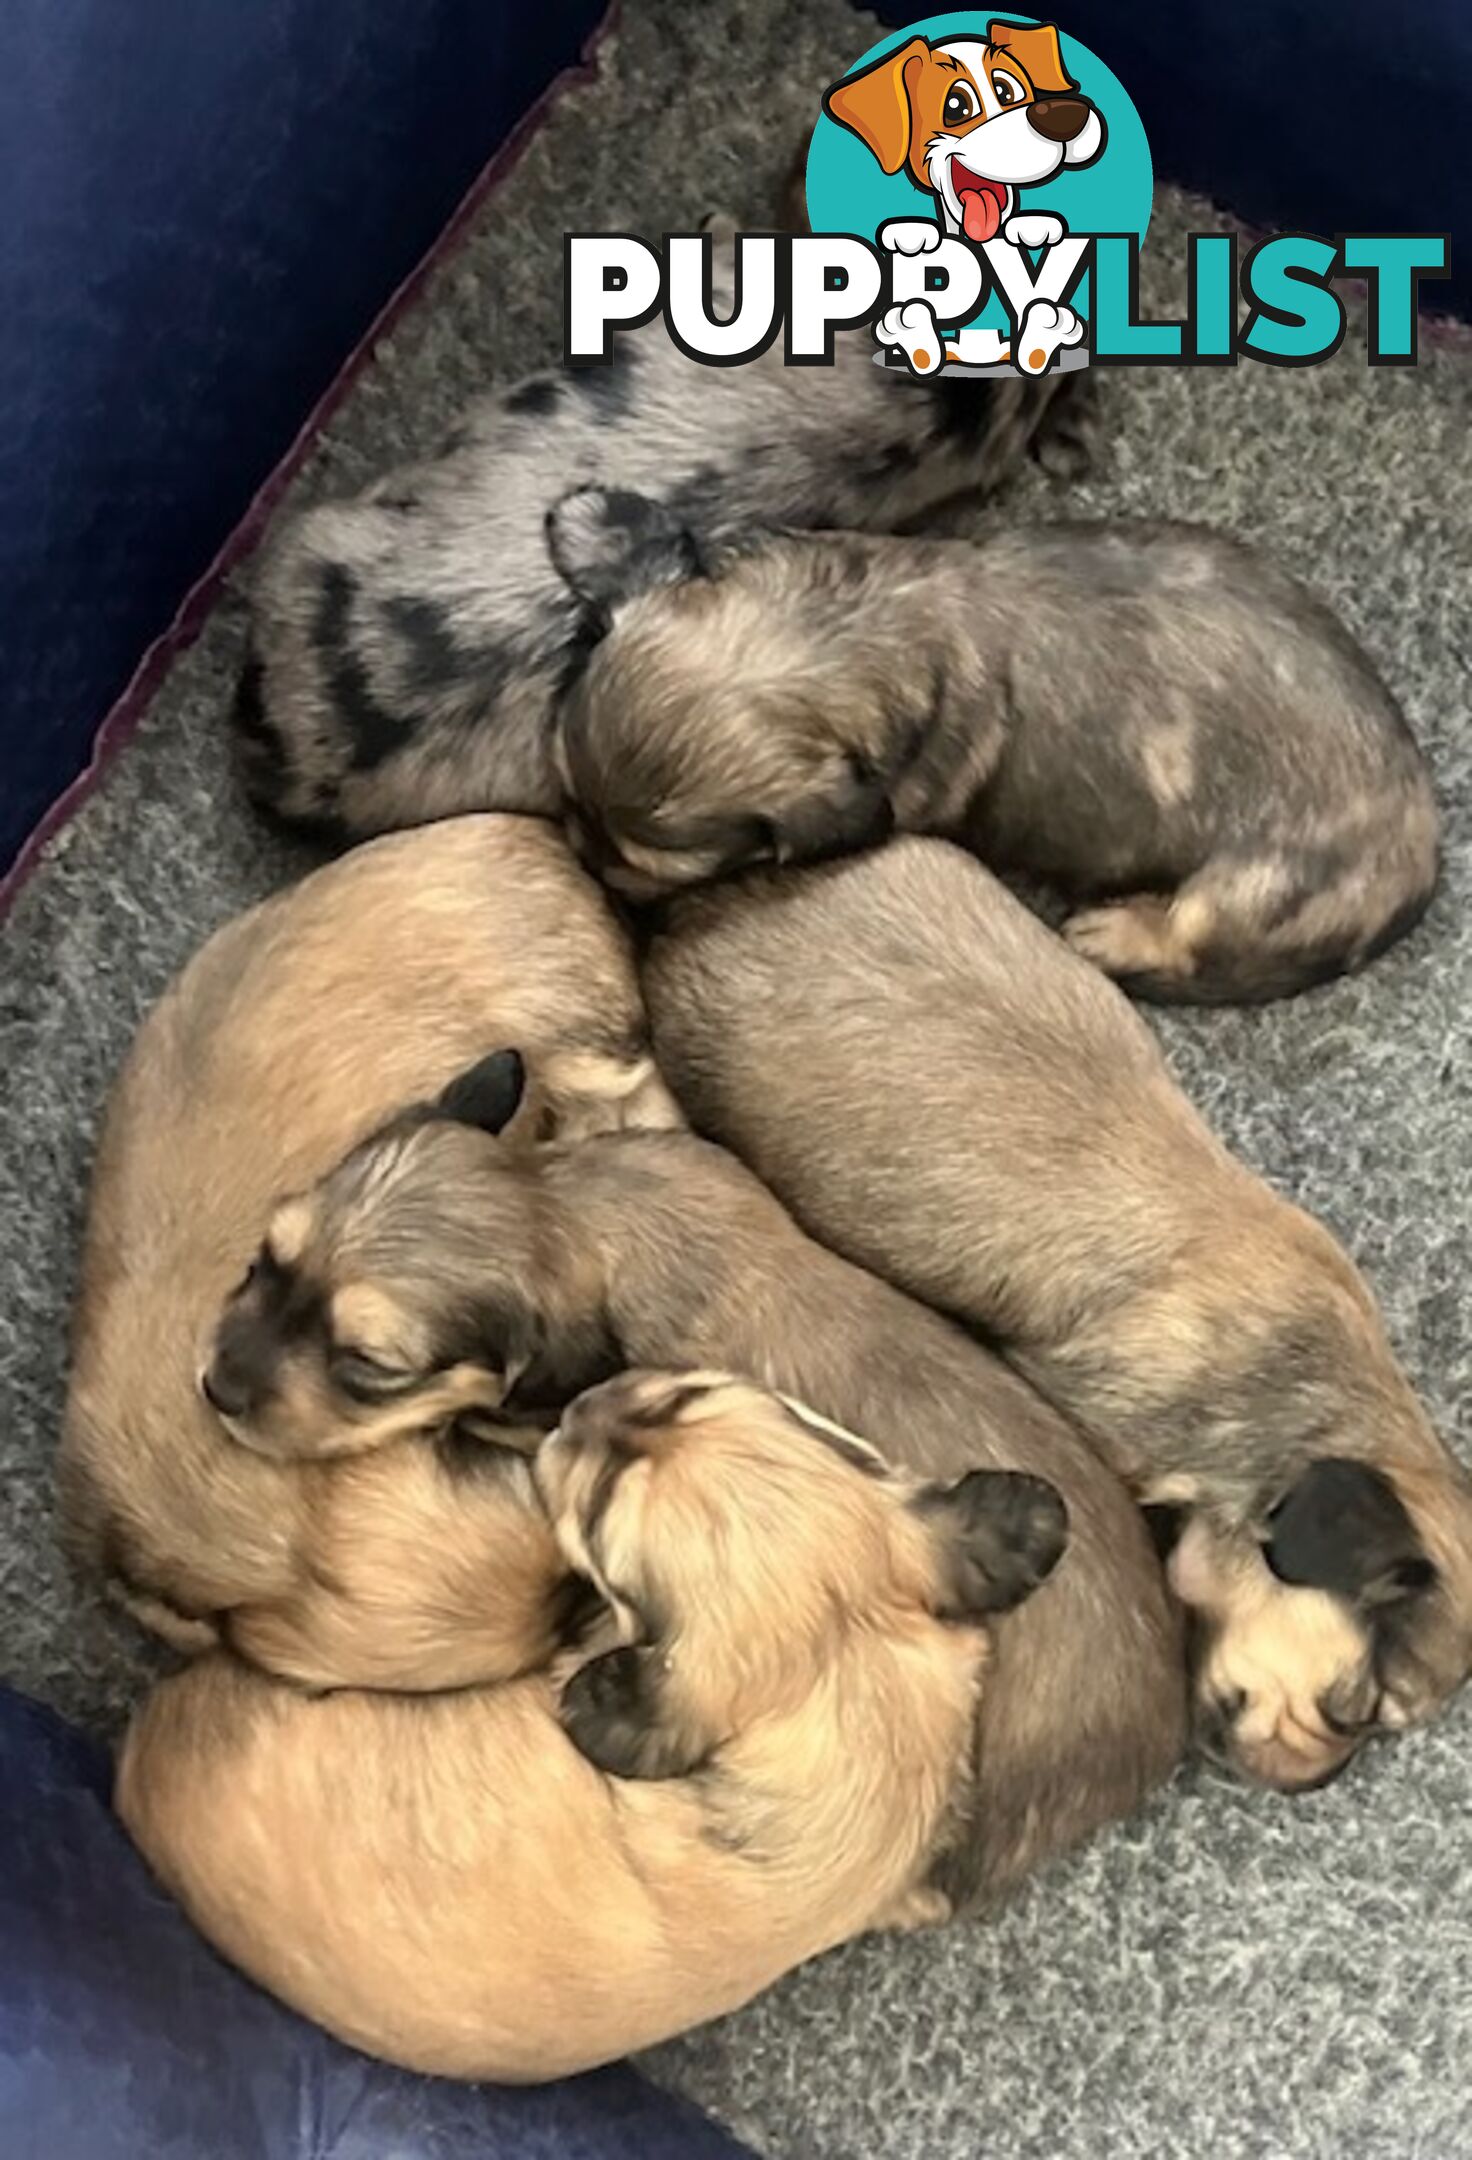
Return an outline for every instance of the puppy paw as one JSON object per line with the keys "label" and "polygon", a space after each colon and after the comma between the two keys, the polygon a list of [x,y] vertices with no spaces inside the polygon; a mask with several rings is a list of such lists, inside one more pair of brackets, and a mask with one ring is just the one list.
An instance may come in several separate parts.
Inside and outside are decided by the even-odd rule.
{"label": "puppy paw", "polygon": [[954,1908],[951,1899],[937,1887],[920,1885],[900,1894],[888,1907],[883,1908],[872,1924],[875,1929],[910,1932],[943,1925],[951,1919]]}
{"label": "puppy paw", "polygon": [[1084,337],[1084,324],[1074,310],[1065,304],[1038,299],[1032,302],[1023,314],[1014,348],[1016,363],[1024,372],[1035,375],[1044,374],[1058,350],[1078,345]]}
{"label": "puppy paw", "polygon": [[924,376],[936,373],[944,359],[943,340],[933,312],[927,302],[918,299],[889,307],[879,318],[875,327],[876,341],[882,345],[902,350],[911,369],[917,375]]}
{"label": "puppy paw", "polygon": [[1075,913],[1062,924],[1062,936],[1072,950],[1110,976],[1123,976],[1175,967],[1179,959],[1178,942],[1172,930],[1169,902],[1149,898],[1107,905]]}
{"label": "puppy paw", "polygon": [[1055,244],[1063,239],[1067,232],[1066,222],[1055,214],[1042,212],[1024,212],[1013,216],[1003,225],[1001,237],[1011,245],[1033,249]]}
{"label": "puppy paw", "polygon": [[938,249],[942,236],[940,227],[931,221],[907,219],[890,219],[879,228],[877,236],[878,244],[890,252],[911,256],[932,252]]}

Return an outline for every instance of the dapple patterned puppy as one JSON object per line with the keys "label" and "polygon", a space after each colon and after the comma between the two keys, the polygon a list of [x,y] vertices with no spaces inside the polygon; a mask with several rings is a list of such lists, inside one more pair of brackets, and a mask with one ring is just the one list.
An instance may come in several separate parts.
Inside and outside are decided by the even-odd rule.
{"label": "dapple patterned puppy", "polygon": [[944,1920],[949,1906],[929,1881],[933,1857],[971,1801],[971,1733],[987,1684],[987,1619],[1024,1600],[1057,1563],[1067,1535],[1059,1496],[1037,1478],[977,1470],[945,1489],[893,1474],[864,1443],[813,1424],[797,1407],[710,1375],[624,1377],[576,1404],[537,1458],[536,1475],[564,1557],[606,1595],[624,1643],[575,1672],[559,1701],[551,1675],[407,1704],[345,1692],[311,1700],[214,1658],[159,1688],[131,1729],[119,1769],[118,1808],[144,1852],[215,1945],[288,2002],[352,2043],[421,2071],[495,2080],[537,2081],[589,2068],[736,2008],[793,1966],[866,1930]]}
{"label": "dapple patterned puppy", "polygon": [[752,540],[711,577],[694,572],[689,537],[654,508],[594,489],[561,504],[551,530],[556,560],[613,624],[566,703],[561,757],[590,857],[615,889],[638,897],[761,861],[793,862],[858,848],[896,829],[953,836],[995,866],[1044,878],[1086,904],[1063,927],[1078,950],[1142,996],[1189,1001],[1252,1001],[1289,993],[1366,962],[1420,918],[1437,881],[1438,822],[1427,773],[1398,707],[1368,659],[1324,606],[1254,550],[1202,527],[1138,522],[1003,531],[976,543],[813,535]]}
{"label": "dapple patterned puppy", "polygon": [[[227,925],[197,954],[143,1025],[109,1105],[93,1186],[60,1465],[72,1549],[148,1625],[190,1651],[219,1640],[302,1681],[433,1687],[527,1669],[547,1657],[564,1620],[565,1578],[533,1509],[522,1433],[494,1421],[487,1442],[454,1437],[464,1419],[502,1419],[510,1346],[493,1378],[489,1315],[472,1366],[447,1355],[409,1382],[353,1283],[330,1305],[291,1318],[325,1353],[315,1414],[320,1462],[271,1463],[234,1445],[200,1387],[219,1306],[250,1264],[276,1200],[315,1177],[388,1116],[456,1081],[434,1111],[500,1128],[519,1108],[522,1069],[514,1052],[480,1053],[515,1039],[533,1069],[528,1133],[547,1121],[570,1133],[679,1119],[650,1062],[630,955],[600,896],[551,828],[525,819],[483,818],[453,822],[363,848]],[[220,1408],[239,1407],[242,1374],[215,1366],[209,1380]],[[256,1289],[268,1286],[270,1259],[256,1264]]]}
{"label": "dapple patterned puppy", "polygon": [[240,1290],[221,1319],[216,1354],[240,1363],[249,1344],[250,1403],[230,1424],[242,1448],[313,1453],[321,1442],[300,1412],[324,1387],[327,1348],[292,1320],[302,1308],[335,1308],[347,1288],[373,1310],[384,1347],[408,1376],[448,1359],[498,1391],[510,1364],[538,1401],[626,1365],[716,1364],[755,1376],[874,1439],[890,1459],[928,1478],[954,1479],[976,1465],[1038,1473],[1062,1492],[1071,1521],[1070,1554],[1045,1592],[1001,1628],[978,1734],[978,1814],[947,1857],[943,1886],[956,1904],[1005,1888],[1038,1862],[1134,1807],[1173,1768],[1185,1735],[1184,1664],[1176,1620],[1142,1521],[1121,1485],[1063,1420],[1001,1364],[951,1324],[805,1238],[770,1194],[731,1157],[685,1134],[622,1134],[526,1152],[464,1124],[412,1114],[387,1127],[270,1223],[266,1251],[289,1250],[269,1286]]}
{"label": "dapple patterned puppy", "polygon": [[[867,332],[839,338],[834,367],[785,367],[779,345],[749,366],[705,367],[685,356],[657,322],[621,341],[612,365],[539,374],[476,405],[440,458],[393,473],[353,500],[321,503],[287,525],[265,552],[256,578],[253,658],[237,713],[253,791],[279,813],[358,836],[471,809],[557,813],[561,793],[549,752],[555,703],[586,652],[590,620],[547,559],[545,514],[570,489],[599,478],[658,497],[691,533],[691,551],[756,519],[785,525],[896,528],[956,496],[1001,485],[1035,445],[1044,456],[1072,457],[1089,400],[1071,380],[915,384],[877,370]],[[728,272],[721,271],[717,307],[731,305]]]}
{"label": "dapple patterned puppy", "polygon": [[1298,1789],[1335,1773],[1367,1736],[1430,1718],[1472,1671],[1472,1481],[1438,1439],[1392,1353],[1369,1289],[1331,1235],[1227,1155],[1176,1087],[1150,1030],[1111,985],[1075,957],[978,865],[942,842],[907,838],[860,860],[713,888],[680,901],[644,972],[657,1056],[697,1125],[738,1148],[816,1237],[986,1331],[1019,1369],[1093,1437],[1141,1495],[1188,1511],[1171,1564],[1174,1586],[1198,1619],[1197,1705],[1204,1736],[1263,1781]]}

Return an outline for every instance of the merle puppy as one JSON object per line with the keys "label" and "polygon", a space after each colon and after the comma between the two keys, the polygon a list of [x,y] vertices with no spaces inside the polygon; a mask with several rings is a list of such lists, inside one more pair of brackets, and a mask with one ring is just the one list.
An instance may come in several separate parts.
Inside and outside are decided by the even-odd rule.
{"label": "merle puppy", "polygon": [[[353,499],[323,502],[288,524],[265,552],[255,585],[253,647],[236,711],[249,785],[266,808],[352,838],[473,809],[555,814],[561,796],[550,753],[552,714],[598,625],[550,562],[543,529],[548,510],[570,490],[601,479],[655,499],[689,531],[691,552],[752,523],[898,530],[956,496],[997,488],[1033,449],[1056,466],[1077,462],[1089,401],[1078,377],[920,383],[875,366],[867,332],[840,338],[834,367],[784,366],[780,347],[739,368],[704,367],[682,354],[658,321],[621,342],[612,365],[538,374],[475,405],[437,458],[393,472]],[[717,246],[716,309],[732,306],[729,250]]]}
{"label": "merle puppy", "polygon": [[1394,699],[1364,652],[1322,603],[1252,547],[1203,526],[1138,520],[995,531],[975,542],[835,534],[751,534],[698,575],[691,542],[660,506],[596,488],[569,496],[548,525],[554,560],[610,629],[565,701],[561,743],[576,836],[609,885],[636,900],[763,862],[844,854],[900,830],[955,838],[994,867],[1046,880],[1073,903],[1063,934],[1074,948],[1139,995],[1186,1002],[1251,1002],[1290,993],[1365,963],[1420,918],[1437,882],[1439,824],[1426,767]]}

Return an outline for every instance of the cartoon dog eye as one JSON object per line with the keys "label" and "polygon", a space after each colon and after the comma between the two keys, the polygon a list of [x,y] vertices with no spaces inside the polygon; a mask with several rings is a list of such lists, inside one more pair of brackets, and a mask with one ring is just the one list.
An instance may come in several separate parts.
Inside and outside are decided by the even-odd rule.
{"label": "cartoon dog eye", "polygon": [[1000,104],[1004,109],[1015,104],[1026,101],[1026,91],[1018,79],[1001,69],[993,69],[990,78],[993,90]]}
{"label": "cartoon dog eye", "polygon": [[945,100],[942,111],[942,123],[948,127],[956,127],[974,118],[980,110],[980,103],[976,92],[969,83],[958,81],[951,88]]}

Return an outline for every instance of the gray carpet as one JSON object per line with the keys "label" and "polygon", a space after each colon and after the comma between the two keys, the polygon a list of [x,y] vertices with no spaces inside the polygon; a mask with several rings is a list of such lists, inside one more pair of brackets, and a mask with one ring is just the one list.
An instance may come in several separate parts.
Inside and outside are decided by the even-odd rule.
{"label": "gray carpet", "polygon": [[[1435,1730],[1377,1754],[1328,1793],[1290,1804],[1190,1771],[1147,1815],[1046,1876],[993,1924],[853,1948],[804,1971],[747,2013],[658,2054],[652,2071],[712,2107],[766,2153],[804,2160],[1072,2160],[1072,2156],[1380,2156],[1472,2156],[1472,1702]],[[1422,929],[1363,978],[1265,1012],[1168,1018],[1161,1027],[1182,1080],[1243,1156],[1330,1221],[1378,1285],[1399,1347],[1448,1434],[1467,1453],[1469,1069],[1462,1028],[1472,995],[1472,734],[1467,715],[1472,536],[1472,347],[1440,337],[1415,371],[1367,370],[1357,323],[1339,360],[1324,369],[1118,372],[1107,381],[1115,440],[1103,470],[1069,498],[1038,476],[1018,490],[1015,513],[1137,512],[1213,519],[1261,541],[1328,594],[1397,684],[1432,761],[1448,819],[1446,887]],[[165,685],[140,733],[24,892],[4,939],[0,1070],[0,1675],[109,1730],[146,1667],[136,1641],[71,1588],[54,1553],[49,1467],[63,1382],[64,1330],[92,1136],[103,1089],[142,1010],[201,936],[301,860],[250,822],[221,753],[223,713],[240,652],[241,612],[228,602]],[[685,228],[717,198],[758,224],[817,93],[874,34],[838,0],[631,0],[596,87],[569,98],[333,423],[302,488],[340,491],[435,438],[468,392],[557,355],[562,228]],[[1147,259],[1147,305],[1174,292],[1181,231],[1207,214],[1162,195]]]}

